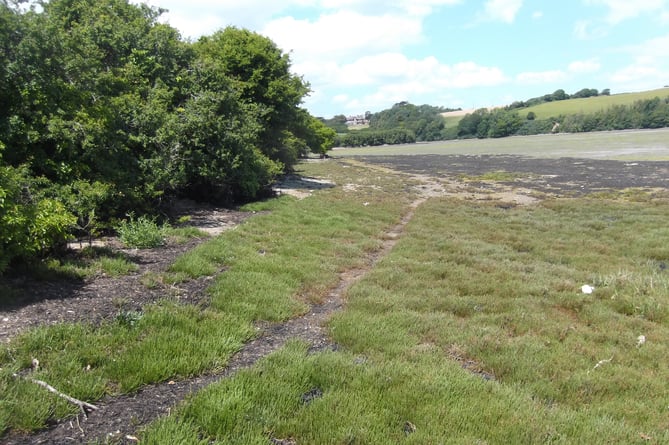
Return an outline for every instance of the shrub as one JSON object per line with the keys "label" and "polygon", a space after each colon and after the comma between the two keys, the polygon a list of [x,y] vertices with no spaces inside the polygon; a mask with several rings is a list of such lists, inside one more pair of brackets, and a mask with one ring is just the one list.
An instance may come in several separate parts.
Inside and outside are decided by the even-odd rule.
{"label": "shrub", "polygon": [[0,166],[0,232],[2,236],[0,243],[0,275],[6,270],[12,260],[19,258],[28,259],[39,255],[46,251],[63,243],[69,238],[69,229],[76,223],[76,219],[58,200],[36,197],[32,182],[25,168],[21,167]]}
{"label": "shrub", "polygon": [[123,244],[129,247],[136,248],[151,248],[158,247],[164,244],[165,239],[164,232],[165,226],[159,226],[154,219],[145,216],[141,216],[136,219],[131,213],[128,220],[124,220],[120,222],[116,229],[120,239]]}

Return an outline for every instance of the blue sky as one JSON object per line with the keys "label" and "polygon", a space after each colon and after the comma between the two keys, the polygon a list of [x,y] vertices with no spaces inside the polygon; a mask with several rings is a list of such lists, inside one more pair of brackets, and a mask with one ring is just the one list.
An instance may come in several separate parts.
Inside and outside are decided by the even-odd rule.
{"label": "blue sky", "polygon": [[669,0],[383,0],[150,0],[145,3],[169,9],[162,19],[178,29],[185,38],[196,39],[229,25],[250,29],[269,37],[286,52],[290,52],[294,71],[311,84],[312,92],[303,105],[313,114],[328,118],[338,114],[359,114],[380,111],[404,100],[414,103],[465,109],[502,105],[563,89],[570,94],[583,88],[610,89],[613,94],[659,88],[669,84]]}

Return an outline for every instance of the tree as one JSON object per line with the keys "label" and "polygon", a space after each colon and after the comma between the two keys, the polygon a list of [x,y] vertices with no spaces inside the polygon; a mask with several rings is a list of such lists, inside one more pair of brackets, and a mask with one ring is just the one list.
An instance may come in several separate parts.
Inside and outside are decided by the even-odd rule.
{"label": "tree", "polygon": [[585,98],[598,96],[598,91],[599,90],[595,89],[584,88],[575,93],[570,97],[575,98]]}
{"label": "tree", "polygon": [[552,100],[557,101],[569,99],[570,96],[562,89],[557,89],[552,95]]}
{"label": "tree", "polygon": [[[473,113],[466,114],[458,123],[458,137],[463,138],[482,137],[486,137],[483,132],[479,133],[479,126],[486,120],[489,113],[486,108],[476,109]],[[487,127],[484,132],[487,134]]]}
{"label": "tree", "polygon": [[327,126],[332,129],[337,133],[347,133],[349,130],[346,124],[347,120],[346,115],[336,115],[330,119],[323,120],[323,123]]}
{"label": "tree", "polygon": [[398,128],[408,130],[413,133],[417,141],[429,141],[441,139],[442,131],[444,128],[444,120],[441,114],[442,110],[441,108],[428,105],[417,106],[404,101],[394,105],[392,108],[372,115],[370,122],[370,128],[374,130],[389,130]]}
{"label": "tree", "polygon": [[229,27],[208,37],[201,38],[195,45],[195,49],[201,61],[216,66],[222,74],[233,80],[231,86],[239,91],[241,100],[255,104],[257,116],[261,129],[258,136],[260,149],[268,158],[282,163],[289,170],[297,159],[296,153],[288,149],[283,139],[294,132],[292,127],[299,112],[299,106],[309,90],[309,86],[299,77],[290,72],[291,65],[289,56],[283,53],[270,39],[250,31],[233,27]]}
{"label": "tree", "polygon": [[308,121],[307,126],[308,134],[305,140],[308,146],[312,152],[324,156],[327,152],[327,151],[334,147],[337,134],[334,130],[328,127],[319,119],[309,115],[305,111]]}

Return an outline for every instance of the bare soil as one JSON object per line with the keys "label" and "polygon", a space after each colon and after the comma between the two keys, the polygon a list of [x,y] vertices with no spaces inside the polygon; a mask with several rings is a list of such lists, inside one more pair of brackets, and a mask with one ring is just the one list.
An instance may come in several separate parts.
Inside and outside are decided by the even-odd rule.
{"label": "bare soil", "polygon": [[[105,398],[94,403],[101,408],[89,414],[54,423],[50,428],[32,435],[9,434],[0,441],[6,444],[67,444],[97,441],[119,443],[137,443],[136,432],[157,417],[165,415],[189,394],[246,367],[279,348],[292,338],[299,338],[309,343],[314,351],[337,349],[321,326],[332,313],[342,307],[345,290],[373,267],[375,263],[389,252],[400,237],[415,208],[431,196],[456,195],[464,198],[494,200],[512,205],[528,205],[545,196],[579,195],[594,191],[635,187],[667,190],[669,186],[669,162],[629,162],[577,159],[546,160],[513,156],[435,156],[418,156],[367,157],[358,159],[375,166],[404,172],[419,181],[419,198],[412,204],[412,210],[400,223],[385,234],[383,247],[369,256],[364,267],[343,273],[337,286],[332,289],[323,303],[316,305],[305,315],[280,324],[258,324],[259,335],[239,352],[221,373],[199,376],[190,380],[165,382],[149,386],[129,395]],[[155,249],[125,250],[113,239],[104,240],[107,245],[127,255],[140,269],[131,275],[115,278],[100,276],[81,282],[34,282],[14,278],[10,285],[23,291],[24,296],[10,305],[0,305],[0,342],[7,342],[18,333],[33,326],[76,321],[97,322],[115,317],[122,305],[125,310],[137,310],[168,295],[185,303],[206,304],[206,291],[212,276],[174,286],[160,286],[149,290],[139,280],[148,271],[159,272],[165,270],[177,256],[203,242],[205,238]],[[253,214],[186,203],[179,212],[191,215],[191,222],[215,234],[242,222]],[[307,196],[314,190],[335,185],[310,179],[304,180],[294,177],[282,187],[282,192],[302,197]],[[475,179],[488,173],[501,171],[518,173],[513,180],[494,182]],[[479,372],[474,364],[463,361],[463,367]]]}

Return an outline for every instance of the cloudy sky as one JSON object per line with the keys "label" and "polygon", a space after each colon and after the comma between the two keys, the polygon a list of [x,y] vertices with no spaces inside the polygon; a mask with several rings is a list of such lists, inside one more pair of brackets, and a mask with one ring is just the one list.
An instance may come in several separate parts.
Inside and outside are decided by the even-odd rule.
{"label": "cloudy sky", "polygon": [[337,114],[357,114],[380,111],[404,100],[414,103],[465,109],[507,104],[552,92],[560,88],[571,94],[583,88],[610,89],[613,94],[659,88],[669,84],[669,0],[330,0],[152,0],[144,2],[170,10],[161,18],[181,31],[184,38],[196,39],[229,25],[250,29],[269,37],[286,52],[290,52],[294,71],[311,84],[312,93],[304,104],[312,114],[329,118]]}

